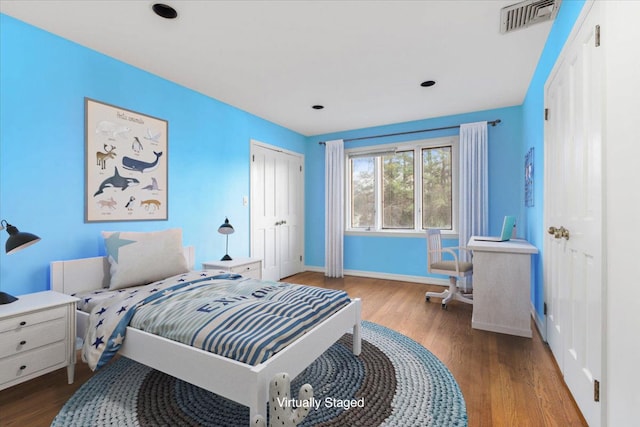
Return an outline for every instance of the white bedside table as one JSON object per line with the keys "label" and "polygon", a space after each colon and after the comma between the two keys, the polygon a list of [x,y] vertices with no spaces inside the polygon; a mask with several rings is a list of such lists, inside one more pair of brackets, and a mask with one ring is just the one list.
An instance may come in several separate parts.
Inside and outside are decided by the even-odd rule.
{"label": "white bedside table", "polygon": [[60,368],[67,367],[68,382],[73,384],[76,356],[75,347],[76,313],[76,304],[77,298],[52,291],[46,291],[18,296],[18,300],[9,304],[0,305],[0,390],[4,389]]}
{"label": "white bedside table", "polygon": [[234,273],[237,273],[250,278],[261,280],[262,276],[262,262],[260,259],[252,258],[235,258],[229,261],[207,261],[202,264],[202,269],[208,269],[221,270]]}

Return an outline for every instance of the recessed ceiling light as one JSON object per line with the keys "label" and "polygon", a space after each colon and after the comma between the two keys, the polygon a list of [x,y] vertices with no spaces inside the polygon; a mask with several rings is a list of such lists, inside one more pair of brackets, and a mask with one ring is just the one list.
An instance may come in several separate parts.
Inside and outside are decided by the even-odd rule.
{"label": "recessed ceiling light", "polygon": [[178,15],[177,11],[172,7],[168,5],[161,3],[155,3],[152,7],[153,11],[159,16],[166,19],[175,19]]}
{"label": "recessed ceiling light", "polygon": [[313,105],[312,108],[318,110],[324,109],[324,106],[322,105]]}
{"label": "recessed ceiling light", "polygon": [[436,82],[432,80],[428,80],[423,82],[419,85],[422,87],[430,87],[436,84]]}

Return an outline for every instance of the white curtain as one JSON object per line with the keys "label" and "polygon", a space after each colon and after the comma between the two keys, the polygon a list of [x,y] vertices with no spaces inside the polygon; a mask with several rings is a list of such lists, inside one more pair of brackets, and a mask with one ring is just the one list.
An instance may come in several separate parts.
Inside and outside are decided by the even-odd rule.
{"label": "white curtain", "polygon": [[325,276],[332,277],[343,277],[343,245],[344,223],[344,155],[343,140],[334,140],[326,142],[325,161]]}
{"label": "white curtain", "polygon": [[[466,247],[469,238],[474,235],[487,235],[488,229],[488,142],[487,121],[460,125],[460,137],[459,141],[460,151],[460,186],[459,209],[459,247]],[[460,251],[460,259],[464,261],[471,261],[469,251]],[[471,288],[471,281],[467,279],[459,282],[466,289]]]}

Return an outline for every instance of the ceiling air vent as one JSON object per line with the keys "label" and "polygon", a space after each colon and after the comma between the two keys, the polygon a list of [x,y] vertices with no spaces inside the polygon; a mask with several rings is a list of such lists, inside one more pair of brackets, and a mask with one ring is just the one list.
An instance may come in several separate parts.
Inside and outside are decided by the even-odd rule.
{"label": "ceiling air vent", "polygon": [[519,3],[508,6],[501,9],[501,33],[507,33],[519,29],[528,27],[529,25],[554,19],[559,9],[562,0],[527,0]]}

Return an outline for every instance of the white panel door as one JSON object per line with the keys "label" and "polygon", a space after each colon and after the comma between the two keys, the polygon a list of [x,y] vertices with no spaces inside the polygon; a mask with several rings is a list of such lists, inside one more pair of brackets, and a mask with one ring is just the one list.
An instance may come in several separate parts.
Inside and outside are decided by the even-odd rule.
{"label": "white panel door", "polygon": [[278,198],[280,205],[279,213],[280,223],[278,232],[280,241],[280,279],[302,271],[302,243],[301,239],[302,233],[302,198],[303,190],[302,161],[300,157],[284,153],[280,153],[279,169],[280,177],[278,184]]}
{"label": "white panel door", "polygon": [[303,189],[302,156],[273,149],[252,142],[251,159],[251,257],[263,259],[263,269],[262,276],[264,280],[276,280],[302,271],[302,235]]}
{"label": "white panel door", "polygon": [[575,39],[569,41],[549,78],[545,91],[545,103],[548,109],[548,117],[545,124],[545,224],[548,229],[545,239],[544,264],[545,300],[547,304],[547,339],[564,377],[566,383],[590,426],[601,426],[601,407],[597,393],[602,374],[603,261],[602,256],[603,225],[602,214],[602,148],[601,144],[603,95],[601,90],[603,62],[602,47],[596,47],[597,8],[595,6],[580,28]]}
{"label": "white panel door", "polygon": [[252,146],[251,175],[251,257],[262,259],[262,279],[267,280],[277,280],[279,275],[279,259],[277,239],[276,186],[276,180],[277,160],[271,151],[258,146]]}

